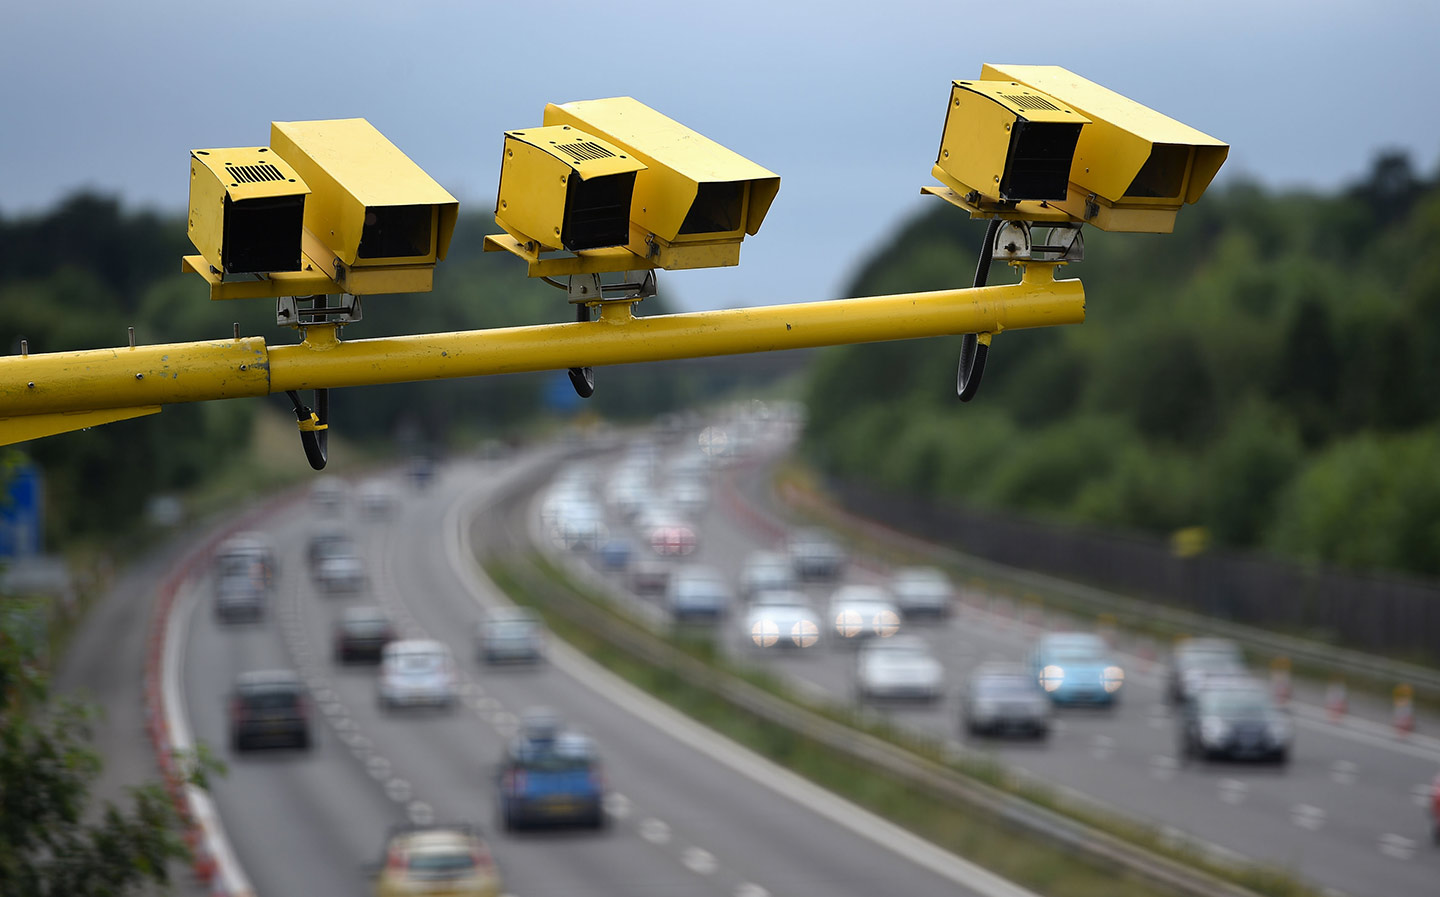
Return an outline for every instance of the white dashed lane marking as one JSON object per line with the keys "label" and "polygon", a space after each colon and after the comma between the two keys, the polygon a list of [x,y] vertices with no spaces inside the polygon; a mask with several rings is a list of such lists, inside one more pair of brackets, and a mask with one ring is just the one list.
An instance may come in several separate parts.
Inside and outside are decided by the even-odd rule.
{"label": "white dashed lane marking", "polygon": [[1237,805],[1243,803],[1248,795],[1249,786],[1245,782],[1234,779],[1226,778],[1219,781],[1219,795],[1221,800],[1228,803]]}
{"label": "white dashed lane marking", "polygon": [[1113,737],[1097,734],[1092,737],[1091,756],[1097,760],[1104,760],[1113,755],[1115,746],[1115,741]]}
{"label": "white dashed lane marking", "polygon": [[1298,804],[1291,807],[1290,812],[1291,819],[1294,824],[1310,831],[1318,831],[1326,822],[1326,812],[1318,807],[1306,804]]}
{"label": "white dashed lane marking", "polygon": [[670,827],[664,822],[655,818],[647,818],[638,825],[639,834],[648,842],[655,844],[665,844],[670,840],[671,834]]}
{"label": "white dashed lane marking", "polygon": [[718,863],[714,855],[698,847],[689,847],[684,852],[682,861],[686,868],[698,875],[706,876],[714,874],[718,867]]}
{"label": "white dashed lane marking", "polygon": [[392,766],[390,762],[387,758],[380,756],[372,756],[366,763],[367,768],[371,776],[378,781],[383,781],[389,778]]}
{"label": "white dashed lane marking", "polygon": [[1167,755],[1157,755],[1150,758],[1149,765],[1150,773],[1152,777],[1162,780],[1169,780],[1175,776],[1178,764],[1175,758]]}
{"label": "white dashed lane marking", "polygon": [[1353,761],[1339,760],[1331,764],[1330,771],[1330,777],[1335,783],[1343,785],[1350,785],[1355,783],[1358,773],[1358,767]]}
{"label": "white dashed lane marking", "polygon": [[607,814],[613,818],[621,821],[631,814],[632,804],[629,798],[619,792],[612,792],[605,795],[604,799],[604,807]]}
{"label": "white dashed lane marking", "polygon": [[770,897],[770,892],[763,887],[757,884],[747,882],[742,884],[737,887],[734,893],[734,897]]}
{"label": "white dashed lane marking", "polygon": [[392,778],[384,785],[388,797],[397,803],[409,803],[413,797],[413,789],[409,782],[400,778]]}
{"label": "white dashed lane marking", "polygon": [[1417,845],[1415,840],[1397,834],[1387,833],[1378,838],[1378,847],[1381,853],[1398,860],[1408,860],[1413,857]]}
{"label": "white dashed lane marking", "polygon": [[1431,801],[1432,785],[1429,783],[1422,783],[1414,786],[1411,790],[1411,795],[1413,803],[1417,806],[1423,808],[1427,807]]}

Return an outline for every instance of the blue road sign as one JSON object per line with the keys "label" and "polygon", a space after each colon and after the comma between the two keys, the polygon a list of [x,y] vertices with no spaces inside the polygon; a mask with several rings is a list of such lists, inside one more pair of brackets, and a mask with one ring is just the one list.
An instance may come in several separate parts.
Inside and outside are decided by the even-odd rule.
{"label": "blue road sign", "polygon": [[39,469],[28,462],[23,462],[10,470],[8,482],[3,484],[3,494],[0,498],[0,558],[37,557],[42,551],[42,477]]}

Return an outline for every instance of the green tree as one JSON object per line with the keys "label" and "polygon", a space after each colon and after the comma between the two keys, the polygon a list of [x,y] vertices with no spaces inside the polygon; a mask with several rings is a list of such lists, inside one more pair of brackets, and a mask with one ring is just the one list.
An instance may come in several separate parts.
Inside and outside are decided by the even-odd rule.
{"label": "green tree", "polygon": [[20,638],[0,629],[0,897],[110,897],[138,893],[144,885],[169,883],[169,865],[188,856],[176,811],[164,790],[155,784],[130,789],[128,807],[108,802],[97,812],[90,812],[90,791],[102,762],[88,743],[93,711],[71,702],[49,702],[47,682]]}

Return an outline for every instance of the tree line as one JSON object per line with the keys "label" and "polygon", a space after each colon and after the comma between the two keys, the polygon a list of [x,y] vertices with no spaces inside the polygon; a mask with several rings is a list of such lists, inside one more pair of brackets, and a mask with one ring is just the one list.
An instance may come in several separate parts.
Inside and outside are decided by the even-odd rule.
{"label": "tree line", "polygon": [[[953,396],[959,339],[849,347],[819,353],[810,381],[807,450],[830,473],[972,506],[1008,509],[1078,523],[1161,533],[1202,525],[1217,544],[1348,566],[1440,574],[1440,271],[1440,177],[1421,177],[1404,154],[1386,152],[1363,180],[1331,193],[1270,191],[1252,182],[1236,181],[1181,211],[1174,235],[1108,234],[1086,229],[1086,259],[1059,276],[1081,276],[1088,292],[1084,326],[997,335],[977,401],[961,406]],[[968,285],[984,226],[940,204],[902,226],[863,266],[849,290],[854,296]],[[997,262],[989,282],[1003,282],[1008,272]]]}

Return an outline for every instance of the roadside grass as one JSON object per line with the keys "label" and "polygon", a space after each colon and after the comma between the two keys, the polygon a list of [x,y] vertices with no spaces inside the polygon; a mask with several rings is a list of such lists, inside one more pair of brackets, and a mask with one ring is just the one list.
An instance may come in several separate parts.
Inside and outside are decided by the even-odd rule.
{"label": "roadside grass", "polygon": [[485,571],[513,600],[539,610],[556,635],[626,679],[737,742],[926,839],[1049,897],[1133,896],[1175,893],[1169,889],[1066,849],[978,810],[921,790],[797,731],[762,718],[723,695],[715,684],[699,688],[677,672],[622,649],[595,628],[585,626],[565,603],[579,601],[640,637],[655,640],[722,674],[733,676],[828,719],[887,742],[975,780],[1177,861],[1200,868],[1237,886],[1273,897],[1309,897],[1316,893],[1283,871],[1258,867],[1235,867],[1211,862],[1183,845],[1165,843],[1154,830],[1131,821],[1075,807],[1038,784],[1020,781],[988,755],[951,755],[941,741],[897,728],[853,708],[796,696],[775,675],[727,661],[716,649],[713,640],[687,632],[662,638],[642,628],[604,599],[578,585],[541,555],[532,557],[485,560]]}

